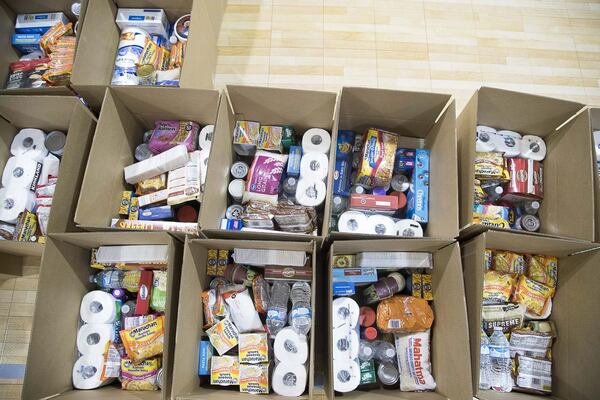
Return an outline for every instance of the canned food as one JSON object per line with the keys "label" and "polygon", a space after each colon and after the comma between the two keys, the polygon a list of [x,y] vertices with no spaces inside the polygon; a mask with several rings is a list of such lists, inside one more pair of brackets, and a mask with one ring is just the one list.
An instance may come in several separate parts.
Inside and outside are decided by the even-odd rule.
{"label": "canned food", "polygon": [[241,215],[243,214],[244,210],[243,206],[242,206],[238,204],[234,204],[230,206],[229,206],[226,211],[226,218],[229,219],[240,219]]}
{"label": "canned food", "polygon": [[247,176],[249,168],[247,164],[245,162],[241,161],[236,161],[232,166],[230,171],[232,176],[237,179],[243,179]]}
{"label": "canned food", "polygon": [[64,151],[64,147],[66,143],[66,136],[63,132],[59,131],[52,131],[46,136],[44,144],[48,151],[57,156],[61,156]]}

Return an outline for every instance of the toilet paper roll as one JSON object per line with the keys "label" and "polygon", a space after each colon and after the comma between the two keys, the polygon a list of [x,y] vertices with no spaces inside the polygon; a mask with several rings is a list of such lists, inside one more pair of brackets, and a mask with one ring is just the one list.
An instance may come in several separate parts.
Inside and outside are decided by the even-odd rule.
{"label": "toilet paper roll", "polygon": [[308,358],[308,345],[306,336],[296,333],[292,327],[286,327],[276,334],[273,347],[275,356],[278,361],[284,363],[304,364]]}
{"label": "toilet paper roll", "polygon": [[22,188],[15,187],[13,188],[4,188],[0,189],[0,221],[12,224],[16,223],[20,213],[27,209],[27,210],[32,211],[35,205],[35,195],[29,190]]}
{"label": "toilet paper roll", "polygon": [[214,125],[205,125],[201,130],[199,134],[198,143],[199,148],[202,150],[206,149],[210,149],[210,148],[212,144],[214,129]]}
{"label": "toilet paper roll", "polygon": [[24,156],[13,156],[8,159],[2,175],[2,186],[14,188],[16,187],[23,188],[34,191],[42,169],[42,164],[31,158]]}
{"label": "toilet paper roll", "polygon": [[328,169],[328,165],[329,161],[327,155],[320,153],[309,153],[304,155],[301,159],[300,168],[300,177],[313,180],[321,180],[325,181],[327,179]]}
{"label": "toilet paper roll", "polygon": [[49,153],[44,143],[46,134],[41,129],[26,128],[20,130],[18,134],[14,138],[11,145],[11,153],[15,156],[25,156],[41,163],[43,159]]}
{"label": "toilet paper roll", "polygon": [[73,385],[76,389],[81,389],[85,390],[94,389],[110,383],[114,380],[110,379],[102,381],[101,376],[104,363],[102,355],[84,355],[75,362],[72,375]]}
{"label": "toilet paper roll", "polygon": [[531,135],[526,135],[522,137],[521,143],[520,152],[521,157],[537,161],[541,161],[545,159],[546,153],[546,145],[543,139],[537,136]]}
{"label": "toilet paper roll", "polygon": [[352,360],[358,357],[359,349],[359,339],[357,331],[353,329],[349,330],[342,328],[334,330],[333,335],[333,360]]}
{"label": "toilet paper roll", "polygon": [[305,132],[302,138],[302,148],[303,154],[312,153],[319,153],[328,154],[330,150],[331,142],[331,138],[329,132],[323,129],[319,128],[311,128]]}
{"label": "toilet paper roll", "polygon": [[101,324],[110,324],[114,322],[117,314],[116,303],[115,298],[110,294],[99,290],[95,290],[86,294],[82,300],[80,308],[80,318],[86,323],[90,324],[94,323]]}
{"label": "toilet paper roll", "polygon": [[91,324],[85,324],[79,329],[76,342],[78,351],[83,355],[103,355],[107,342],[114,340],[115,332],[114,324],[97,324],[93,323]]}
{"label": "toilet paper roll", "polygon": [[272,375],[271,384],[274,392],[281,396],[293,397],[297,397],[303,394],[306,388],[307,378],[307,373],[306,366],[301,364],[293,364],[282,362],[277,365],[274,370]]}
{"label": "toilet paper roll", "polygon": [[311,207],[318,207],[325,201],[326,191],[326,184],[321,180],[302,178],[298,182],[296,190],[296,201],[301,205]]}
{"label": "toilet paper roll", "polygon": [[505,130],[501,130],[497,132],[496,141],[496,152],[502,152],[507,157],[514,157],[519,156],[520,152],[521,138],[521,134],[513,131]]}
{"label": "toilet paper roll", "polygon": [[363,213],[359,211],[352,211],[347,211],[341,214],[338,223],[338,231],[348,233],[368,233],[368,217]]}
{"label": "toilet paper roll", "polygon": [[397,232],[397,236],[406,237],[423,237],[423,230],[421,226],[418,222],[411,219],[402,219],[404,220],[396,221],[395,225]]}
{"label": "toilet paper roll", "polygon": [[368,217],[367,222],[368,232],[366,232],[370,234],[383,235],[390,235],[395,236],[397,233],[397,229],[395,225],[394,220],[390,217],[383,215],[374,214]]}
{"label": "toilet paper roll", "polygon": [[490,152],[495,150],[496,145],[497,141],[496,136],[496,129],[482,125],[478,125],[476,129],[476,152]]}
{"label": "toilet paper roll", "polygon": [[340,297],[335,299],[334,298],[332,309],[332,318],[334,330],[346,326],[350,329],[355,328],[358,324],[360,313],[360,307],[356,301],[347,297]]}
{"label": "toilet paper roll", "polygon": [[360,383],[360,366],[356,360],[349,361],[351,362],[334,361],[333,366],[334,390],[338,392],[347,393],[356,390]]}

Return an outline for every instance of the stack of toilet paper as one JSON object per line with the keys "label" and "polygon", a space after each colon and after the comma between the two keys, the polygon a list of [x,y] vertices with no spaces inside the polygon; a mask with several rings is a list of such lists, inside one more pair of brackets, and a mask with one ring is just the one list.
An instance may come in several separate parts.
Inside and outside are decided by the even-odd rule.
{"label": "stack of toilet paper", "polygon": [[277,333],[274,343],[274,352],[276,363],[271,380],[272,388],[278,395],[290,397],[297,397],[303,394],[306,388],[307,380],[307,363],[309,350],[306,336],[301,334],[296,333],[292,327],[286,327]]}
{"label": "stack of toilet paper", "polygon": [[334,390],[343,393],[354,391],[359,386],[361,377],[360,370],[360,365],[358,357],[359,353],[359,322],[360,308],[356,301],[347,297],[338,297],[333,302],[332,316],[333,326],[333,368]]}
{"label": "stack of toilet paper", "polygon": [[328,155],[331,143],[330,133],[323,129],[317,128],[311,128],[305,132],[302,138],[302,151],[303,153],[300,164],[300,178],[297,185],[295,198],[300,205],[312,207],[316,207],[320,206],[324,203],[326,195],[326,184],[328,173],[328,168],[329,162]]}

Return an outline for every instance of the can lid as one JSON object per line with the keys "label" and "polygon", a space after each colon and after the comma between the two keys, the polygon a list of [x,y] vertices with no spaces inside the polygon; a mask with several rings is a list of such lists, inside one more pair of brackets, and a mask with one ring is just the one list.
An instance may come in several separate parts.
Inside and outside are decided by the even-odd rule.
{"label": "can lid", "polygon": [[64,148],[66,141],[66,136],[63,132],[59,131],[52,131],[46,136],[44,144],[47,149],[52,152],[60,150]]}

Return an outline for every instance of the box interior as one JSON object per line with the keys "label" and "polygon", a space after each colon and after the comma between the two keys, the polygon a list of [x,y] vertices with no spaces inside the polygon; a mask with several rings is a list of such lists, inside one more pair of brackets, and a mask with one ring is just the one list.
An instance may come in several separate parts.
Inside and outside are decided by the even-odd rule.
{"label": "box interior", "polygon": [[348,241],[334,242],[329,253],[329,263],[326,267],[329,272],[328,287],[328,303],[327,307],[328,319],[328,344],[326,384],[326,392],[329,399],[335,398],[332,379],[333,363],[331,350],[332,336],[332,326],[331,313],[333,298],[331,279],[333,255],[342,254],[354,254],[364,251],[391,251],[432,252],[434,265],[432,273],[434,321],[431,331],[431,352],[432,374],[437,384],[436,392],[402,392],[398,389],[358,390],[344,394],[338,398],[367,399],[371,398],[384,399],[470,399],[473,395],[469,373],[472,364],[469,356],[468,329],[460,255],[458,243],[451,240],[433,239],[382,239],[375,241]]}
{"label": "box interior", "polygon": [[[125,88],[108,88],[106,94],[86,170],[75,218],[77,224],[87,228],[106,228],[110,226],[112,218],[117,218],[122,191],[131,190],[133,186],[125,183],[123,168],[136,162],[134,156],[135,148],[142,143],[144,131],[153,128],[155,120],[190,120],[198,122],[201,127],[215,122],[219,99],[219,92],[212,90],[200,90],[169,88],[129,87]],[[204,201],[210,197],[205,195]]]}
{"label": "box interior", "polygon": [[[506,232],[488,231],[463,244],[461,248],[465,278],[465,293],[467,301],[471,342],[471,357],[473,389],[477,398],[484,400],[518,400],[552,398],[559,400],[566,399],[588,399],[597,398],[595,380],[600,374],[600,367],[597,362],[599,351],[589,343],[597,343],[600,339],[600,323],[594,318],[590,317],[589,310],[594,310],[600,307],[600,297],[592,295],[600,283],[600,273],[597,268],[600,257],[597,245],[565,239],[531,236],[524,240],[522,235]],[[551,315],[549,319],[555,323],[558,336],[553,343],[552,380],[553,396],[539,396],[515,392],[507,393],[497,393],[490,390],[479,390],[479,372],[480,336],[484,266],[484,252],[486,248],[513,251],[519,253],[550,255],[558,257],[558,282]]]}
{"label": "box interior", "polygon": [[[399,146],[430,149],[430,167],[429,222],[425,236],[434,237],[455,237],[458,233],[458,206],[455,119],[455,103],[450,95],[442,94],[348,87],[344,87],[340,95],[339,120],[339,130],[352,130],[362,137],[368,128],[378,128],[401,134]],[[359,237],[371,237],[375,235],[355,234],[333,232],[332,237],[342,239],[355,239]],[[328,197],[332,197],[332,189],[328,189]],[[331,214],[328,208],[328,219]]]}
{"label": "box interior", "polygon": [[[40,278],[26,372],[23,387],[23,398],[44,398],[62,394],[66,398],[91,399],[111,397],[121,399],[167,399],[171,383],[172,354],[175,344],[170,335],[175,331],[177,313],[181,258],[181,243],[164,233],[142,233],[120,232],[118,233],[98,233],[54,234],[48,239],[40,272]],[[166,380],[162,392],[127,392],[114,385],[87,391],[72,389],[72,370],[77,357],[76,338],[80,320],[79,315],[80,304],[84,295],[95,288],[88,278],[93,271],[89,266],[91,254],[89,249],[103,245],[127,245],[130,244],[156,244],[169,245],[168,275],[163,366]],[[57,317],[57,311],[62,315]]]}
{"label": "box interior", "polygon": [[[315,345],[316,333],[314,328],[316,319],[315,298],[316,294],[315,277],[317,273],[314,242],[279,242],[205,239],[188,239],[185,246],[181,279],[179,311],[173,374],[172,397],[179,399],[203,399],[208,397],[218,399],[255,399],[256,395],[239,392],[238,386],[225,387],[211,386],[208,377],[198,378],[198,367],[199,340],[207,337],[202,327],[204,318],[202,301],[200,293],[208,288],[211,278],[206,276],[206,261],[208,249],[218,249],[251,248],[306,251],[312,259],[313,277],[311,284],[312,292],[311,305],[313,309],[312,327],[310,334],[309,364],[307,390],[300,398],[307,399],[311,396],[314,381]],[[284,398],[272,392],[268,398]]]}
{"label": "box interior", "polygon": [[590,111],[590,116],[592,132],[592,152],[593,172],[595,176],[594,183],[595,207],[595,241],[598,242],[600,241],[600,174],[597,173],[598,167],[597,168],[596,150],[600,144],[595,142],[593,136],[593,131],[600,130],[600,108],[591,107],[589,113]]}

